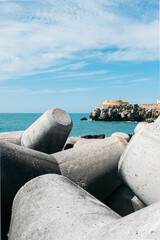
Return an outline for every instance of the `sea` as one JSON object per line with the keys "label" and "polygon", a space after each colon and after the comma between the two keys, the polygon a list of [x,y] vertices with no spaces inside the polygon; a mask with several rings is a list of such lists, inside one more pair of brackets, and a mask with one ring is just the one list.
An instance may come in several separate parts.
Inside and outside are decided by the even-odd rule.
{"label": "sea", "polygon": [[[73,127],[70,133],[69,137],[75,137],[87,135],[96,135],[103,134],[107,137],[111,136],[112,133],[116,132],[133,133],[136,126],[137,126],[138,122],[132,122],[110,121],[92,121],[89,117],[89,113],[71,113],[69,114],[72,119],[73,123]],[[21,131],[26,129],[43,114],[41,113],[0,113],[0,132]],[[83,117],[85,117],[89,120],[79,120]]]}

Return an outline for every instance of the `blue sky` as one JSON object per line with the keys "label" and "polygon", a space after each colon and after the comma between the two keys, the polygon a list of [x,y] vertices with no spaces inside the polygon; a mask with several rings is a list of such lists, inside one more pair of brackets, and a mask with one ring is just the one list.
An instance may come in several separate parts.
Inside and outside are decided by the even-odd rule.
{"label": "blue sky", "polygon": [[6,1],[0,0],[0,112],[43,112],[52,107],[57,107],[65,110],[70,113],[79,112],[88,112],[96,106],[101,104],[105,100],[118,99],[120,94],[123,100],[132,103],[151,103],[156,102],[156,98],[160,96],[159,63],[159,25],[158,12],[159,8],[157,0],[97,0],[73,0],[19,1]]}

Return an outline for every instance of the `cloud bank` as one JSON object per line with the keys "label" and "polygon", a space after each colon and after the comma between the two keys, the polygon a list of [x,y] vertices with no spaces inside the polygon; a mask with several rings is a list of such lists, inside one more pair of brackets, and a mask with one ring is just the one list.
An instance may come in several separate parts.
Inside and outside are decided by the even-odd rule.
{"label": "cloud bank", "polygon": [[[158,5],[153,1],[142,1],[121,0],[117,1],[105,0],[87,0],[62,1],[64,0],[54,1],[49,0],[45,1],[0,1],[0,81],[17,78],[18,77],[40,73],[47,71],[56,71],[63,70],[65,65],[74,70],[85,66],[88,58],[97,58],[105,62],[122,61],[151,61],[158,60],[158,50],[159,46],[158,35]],[[76,65],[70,63],[74,60],[78,60],[80,63]]]}

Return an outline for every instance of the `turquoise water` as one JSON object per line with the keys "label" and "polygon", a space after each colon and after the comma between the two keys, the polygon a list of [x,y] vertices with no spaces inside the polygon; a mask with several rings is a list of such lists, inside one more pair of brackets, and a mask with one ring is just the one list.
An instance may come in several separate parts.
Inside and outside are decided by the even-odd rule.
{"label": "turquoise water", "polygon": [[[111,135],[112,133],[117,132],[133,133],[134,132],[134,128],[136,127],[138,123],[134,122],[113,122],[115,121],[110,122],[92,121],[89,118],[89,114],[83,113],[79,114],[75,113],[77,114],[70,114],[71,117],[73,122],[73,126],[72,130],[70,134],[70,138],[72,136],[76,137],[77,136],[89,135],[104,134],[106,135],[106,137]],[[14,131],[18,131],[27,129],[30,125],[42,115],[41,113],[6,113],[4,114],[0,114],[0,132]],[[87,117],[88,119],[87,121],[82,121],[79,119],[83,117]]]}

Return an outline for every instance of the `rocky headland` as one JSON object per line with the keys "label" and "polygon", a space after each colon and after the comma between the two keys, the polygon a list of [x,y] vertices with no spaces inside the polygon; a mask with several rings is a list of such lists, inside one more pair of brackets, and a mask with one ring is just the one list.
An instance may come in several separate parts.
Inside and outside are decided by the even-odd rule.
{"label": "rocky headland", "polygon": [[94,110],[91,110],[90,117],[92,120],[101,121],[135,121],[142,122],[140,121],[153,122],[160,114],[160,108],[147,108],[141,107],[137,104],[129,104],[127,105],[104,105],[96,106]]}

